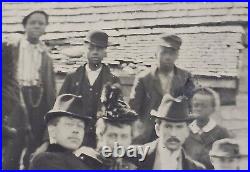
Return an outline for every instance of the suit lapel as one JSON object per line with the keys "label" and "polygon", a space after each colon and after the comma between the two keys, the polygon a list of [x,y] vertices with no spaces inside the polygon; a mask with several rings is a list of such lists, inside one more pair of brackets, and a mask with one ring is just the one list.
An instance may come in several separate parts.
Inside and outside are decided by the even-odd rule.
{"label": "suit lapel", "polygon": [[160,80],[156,73],[157,71],[157,69],[153,70],[151,73],[151,79],[152,77],[151,81],[153,82],[151,82],[153,89],[154,87],[156,91],[159,95],[163,96],[163,93]]}

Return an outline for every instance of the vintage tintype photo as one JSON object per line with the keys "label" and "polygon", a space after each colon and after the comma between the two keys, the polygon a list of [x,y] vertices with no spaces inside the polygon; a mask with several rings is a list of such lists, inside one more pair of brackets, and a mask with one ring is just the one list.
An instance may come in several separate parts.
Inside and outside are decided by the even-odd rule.
{"label": "vintage tintype photo", "polygon": [[248,2],[242,2],[93,2],[3,2],[2,7],[2,116],[2,169],[37,170],[94,170],[98,169],[109,170],[178,170],[229,169],[233,170],[248,169]]}

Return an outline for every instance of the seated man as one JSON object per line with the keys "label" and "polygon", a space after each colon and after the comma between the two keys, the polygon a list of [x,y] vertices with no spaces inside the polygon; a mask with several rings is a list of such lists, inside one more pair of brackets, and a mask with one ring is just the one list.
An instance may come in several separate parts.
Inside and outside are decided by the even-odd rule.
{"label": "seated man", "polygon": [[189,125],[191,132],[184,145],[185,151],[194,159],[205,165],[207,169],[214,169],[210,161],[208,154],[212,147],[212,144],[217,140],[230,137],[228,131],[224,128],[218,125],[211,117],[216,111],[216,106],[219,106],[219,98],[216,92],[211,89],[207,88],[199,88],[194,91],[194,95],[192,99],[192,108],[193,112],[198,118]]}
{"label": "seated man", "polygon": [[212,147],[212,150],[209,152],[210,158],[215,170],[239,170],[239,165],[240,159],[242,155],[240,154],[239,145],[235,140],[226,138],[227,139],[222,139],[215,142],[214,143]]}
{"label": "seated man", "polygon": [[164,99],[160,106],[158,111],[153,114],[156,123],[155,128],[156,133],[159,138],[155,141],[154,141],[143,146],[149,146],[150,148],[149,152],[146,157],[145,161],[138,164],[138,169],[153,170],[151,169],[158,170],[203,170],[205,167],[201,164],[195,161],[188,157],[182,148],[182,146],[189,134],[188,122],[193,121],[193,117],[189,116],[189,105],[186,99],[179,100],[173,99]]}
{"label": "seated man", "polygon": [[[103,95],[101,99],[102,99],[103,106],[102,110],[98,114],[99,118],[96,124],[97,144],[97,151],[101,154],[104,146],[109,146],[113,152],[115,144],[126,148],[131,145],[133,136],[132,123],[136,120],[137,116],[136,113],[129,108],[128,105],[121,100],[121,91],[117,84],[107,85],[104,89]],[[104,157],[106,160],[107,169],[136,169],[136,165],[131,161],[133,160],[126,157],[119,158],[115,157]]]}
{"label": "seated man", "polygon": [[47,151],[39,154],[35,156],[30,165],[30,169],[39,170],[77,170],[98,169],[102,168],[102,164],[100,160],[96,157],[89,156],[85,154],[82,154],[78,157],[73,153],[81,146],[84,139],[85,129],[86,123],[92,119],[90,117],[79,114],[82,110],[82,99],[78,96],[70,94],[64,94],[58,97],[52,110],[47,113],[45,117],[46,122],[48,127],[49,136],[50,140],[50,144]]}

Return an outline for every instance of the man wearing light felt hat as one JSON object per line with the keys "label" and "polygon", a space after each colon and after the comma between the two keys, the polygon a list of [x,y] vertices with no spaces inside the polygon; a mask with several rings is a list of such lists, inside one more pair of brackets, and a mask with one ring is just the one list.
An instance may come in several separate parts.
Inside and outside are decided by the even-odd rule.
{"label": "man wearing light felt hat", "polygon": [[194,117],[190,116],[189,110],[189,106],[188,102],[184,97],[180,100],[170,99],[164,99],[160,106],[158,111],[151,115],[155,120],[155,129],[156,133],[159,138],[157,140],[144,145],[150,147],[149,152],[144,162],[140,163],[139,169],[145,169],[168,170],[191,170],[204,169],[205,167],[200,163],[195,161],[188,157],[182,148],[182,146],[189,134],[188,122],[189,123],[194,120]]}
{"label": "man wearing light felt hat", "polygon": [[106,64],[102,63],[103,60],[106,55],[106,51],[109,46],[114,46],[118,44],[112,44],[109,40],[109,36],[104,31],[100,30],[95,30],[89,32],[84,40],[86,48],[86,57],[88,62],[82,65],[75,71],[67,75],[61,88],[59,95],[64,94],[71,94],[84,96],[86,100],[89,100],[85,102],[86,109],[84,110],[93,118],[93,122],[89,123],[88,130],[87,128],[86,134],[88,137],[84,144],[91,147],[96,148],[96,140],[95,129],[94,125],[97,118],[96,115],[98,110],[100,110],[101,104],[100,98],[104,85],[108,83],[108,82],[113,83],[120,83],[119,78],[112,74],[109,67]]}
{"label": "man wearing light felt hat", "polygon": [[218,141],[214,142],[211,150],[209,153],[210,158],[215,170],[235,170],[239,169],[240,158],[246,155],[241,154],[239,145],[235,139],[227,138],[226,139],[216,140]]}
{"label": "man wearing light felt hat", "polygon": [[132,89],[129,103],[132,109],[136,111],[140,116],[140,121],[137,122],[138,126],[140,125],[144,126],[144,131],[142,131],[137,140],[139,144],[143,144],[150,141],[155,140],[154,125],[149,119],[150,114],[151,110],[157,110],[159,106],[164,95],[169,95],[169,97],[176,98],[180,96],[192,97],[192,92],[194,88],[194,83],[193,83],[191,74],[187,71],[181,69],[175,65],[175,61],[176,61],[179,55],[179,51],[181,47],[182,41],[180,37],[174,34],[169,35],[163,34],[165,35],[161,35],[157,44],[157,50],[155,54],[157,63],[157,67],[149,71],[145,71],[138,75],[135,80]]}
{"label": "man wearing light felt hat", "polygon": [[[92,118],[86,114],[82,114],[82,98],[71,94],[62,94],[64,95],[58,96],[53,109],[46,114],[45,118],[48,128],[50,144],[46,152],[38,153],[33,159],[31,163],[30,169],[41,170],[78,170],[97,169],[102,168],[102,160],[98,159],[97,152],[93,154],[89,154],[91,148],[86,149],[86,153],[82,152],[81,154],[76,153],[85,138],[85,129],[86,125]],[[96,152],[93,149],[92,152]]]}

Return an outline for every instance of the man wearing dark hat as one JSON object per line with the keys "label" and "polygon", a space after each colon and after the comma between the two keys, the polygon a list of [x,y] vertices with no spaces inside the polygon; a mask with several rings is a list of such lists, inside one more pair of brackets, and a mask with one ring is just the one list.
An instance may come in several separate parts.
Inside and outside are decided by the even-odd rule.
{"label": "man wearing dark hat", "polygon": [[155,138],[154,127],[154,123],[150,122],[149,118],[151,110],[157,110],[159,106],[164,95],[169,95],[169,98],[182,96],[191,97],[194,86],[191,75],[190,73],[175,66],[175,62],[179,54],[179,50],[181,46],[182,42],[181,38],[175,35],[163,35],[160,39],[158,44],[156,53],[157,67],[151,71],[143,72],[136,77],[131,93],[130,98],[130,104],[131,108],[135,110],[140,116],[141,120],[136,124],[144,126],[144,130],[135,141],[140,144],[145,143],[151,141]]}
{"label": "man wearing dark hat", "polygon": [[70,94],[64,94],[58,97],[52,110],[47,113],[45,117],[46,122],[48,127],[49,136],[50,140],[50,144],[46,152],[41,153],[35,156],[30,165],[30,169],[41,170],[77,170],[98,169],[102,167],[102,163],[96,156],[92,156],[83,153],[79,155],[76,155],[77,149],[81,146],[84,139],[85,131],[86,124],[90,121],[91,117],[87,116],[81,114],[81,107],[82,101],[81,97]]}
{"label": "man wearing dark hat", "polygon": [[[105,145],[111,148],[113,153],[115,145],[116,144],[125,148],[131,145],[132,141],[133,133],[132,126],[133,122],[137,119],[137,114],[129,108],[129,107],[121,98],[121,91],[120,87],[115,84],[111,85],[106,85],[105,89],[103,90],[102,99],[103,106],[101,111],[98,113],[99,118],[96,124],[96,132],[98,141],[97,144],[97,150],[101,153]],[[136,163],[133,162],[133,159],[125,156],[121,158],[113,157],[106,157],[106,163],[107,169],[136,169]]]}
{"label": "man wearing dark hat", "polygon": [[[59,93],[59,95],[67,93],[78,95],[82,95],[87,101],[84,104],[86,113],[90,116],[96,121],[96,114],[100,106],[100,98],[103,87],[107,82],[114,83],[119,82],[119,78],[118,78],[111,73],[110,68],[106,65],[101,62],[106,55],[106,51],[107,47],[113,45],[108,40],[108,36],[105,32],[101,31],[90,31],[87,35],[85,42],[87,49],[86,55],[87,55],[88,62],[79,67],[76,71],[67,75],[65,80]],[[93,128],[94,122],[87,128],[91,128],[86,134],[86,142],[85,144],[92,147],[96,147],[95,133],[95,129]]]}
{"label": "man wearing dark hat", "polygon": [[226,138],[227,139],[216,140],[218,141],[214,142],[211,150],[209,153],[210,158],[215,170],[239,170],[239,168],[240,158],[244,155],[241,155],[240,150],[239,144],[234,139]]}
{"label": "man wearing dark hat", "polygon": [[193,160],[187,156],[182,148],[182,146],[189,134],[188,122],[192,122],[193,118],[189,116],[188,104],[187,100],[183,99],[173,100],[166,99],[164,98],[160,106],[158,111],[152,114],[155,119],[155,129],[156,133],[159,139],[145,145],[150,146],[149,152],[145,160],[140,164],[139,169],[145,169],[168,170],[193,170],[204,169],[203,165]]}

